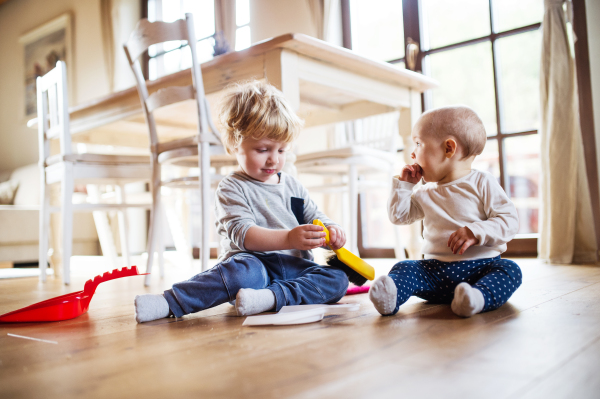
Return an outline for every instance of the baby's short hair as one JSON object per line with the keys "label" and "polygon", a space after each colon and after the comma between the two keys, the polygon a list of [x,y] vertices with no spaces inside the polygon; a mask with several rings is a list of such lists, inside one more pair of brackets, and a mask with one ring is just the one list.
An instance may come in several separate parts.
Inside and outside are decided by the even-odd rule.
{"label": "baby's short hair", "polygon": [[303,120],[298,117],[283,94],[273,86],[267,83],[259,81],[250,81],[245,83],[232,85],[223,100],[220,117],[224,130],[222,137],[223,142],[228,153],[232,154],[244,138],[252,138],[258,140],[265,138],[280,142],[291,143],[296,139],[303,125]]}
{"label": "baby's short hair", "polygon": [[457,140],[463,152],[463,159],[481,154],[485,146],[487,139],[485,128],[482,121],[474,110],[469,107],[462,105],[448,106],[430,110],[424,113],[420,119],[428,132],[431,132],[441,139],[444,140],[450,136]]}

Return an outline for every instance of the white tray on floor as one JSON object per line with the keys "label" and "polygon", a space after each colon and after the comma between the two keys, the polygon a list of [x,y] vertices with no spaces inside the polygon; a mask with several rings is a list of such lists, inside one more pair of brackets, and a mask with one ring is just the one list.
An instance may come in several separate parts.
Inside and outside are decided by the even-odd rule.
{"label": "white tray on floor", "polygon": [[345,312],[350,311],[355,311],[360,308],[360,304],[318,305],[307,305],[285,306],[276,314],[252,316],[247,317],[242,326],[277,325],[285,325],[304,324],[321,321],[326,313],[333,313],[341,311]]}

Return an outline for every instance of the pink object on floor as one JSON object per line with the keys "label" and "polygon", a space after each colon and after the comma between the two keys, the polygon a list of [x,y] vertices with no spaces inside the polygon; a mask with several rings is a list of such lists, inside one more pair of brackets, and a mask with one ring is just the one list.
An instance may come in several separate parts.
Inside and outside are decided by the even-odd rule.
{"label": "pink object on floor", "polygon": [[364,286],[353,286],[348,288],[346,295],[352,295],[366,293],[369,291],[370,287],[371,286],[366,285]]}

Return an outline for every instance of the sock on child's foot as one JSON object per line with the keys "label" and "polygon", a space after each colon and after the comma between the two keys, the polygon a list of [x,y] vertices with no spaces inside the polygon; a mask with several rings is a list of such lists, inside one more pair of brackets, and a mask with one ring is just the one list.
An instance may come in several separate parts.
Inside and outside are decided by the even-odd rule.
{"label": "sock on child's foot", "polygon": [[137,322],[141,323],[168,317],[170,313],[168,302],[162,294],[145,294],[143,295],[137,295],[134,300],[135,306],[135,317]]}
{"label": "sock on child's foot", "polygon": [[452,311],[456,314],[463,317],[470,317],[482,311],[485,304],[485,301],[483,295],[479,290],[474,288],[470,285],[468,283],[462,282],[455,287],[454,298],[451,304]]}
{"label": "sock on child's foot", "polygon": [[238,316],[248,316],[267,311],[273,309],[275,305],[275,297],[272,291],[268,289],[261,289],[257,290],[251,289],[240,289],[237,294],[235,302],[235,308]]}
{"label": "sock on child's foot", "polygon": [[378,312],[383,315],[388,315],[394,312],[396,306],[397,296],[397,288],[392,278],[388,276],[381,276],[373,283],[369,290],[369,297]]}

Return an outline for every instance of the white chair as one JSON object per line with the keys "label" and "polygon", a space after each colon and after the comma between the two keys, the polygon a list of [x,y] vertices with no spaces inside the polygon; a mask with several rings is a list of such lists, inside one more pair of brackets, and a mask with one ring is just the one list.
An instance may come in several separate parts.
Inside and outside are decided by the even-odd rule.
{"label": "white chair", "polygon": [[[358,194],[371,188],[378,187],[389,187],[397,159],[398,127],[398,113],[394,112],[336,125],[332,149],[298,155],[295,164],[299,174],[315,174],[323,176],[337,176],[338,182],[307,188],[312,192],[337,193],[347,193],[349,207],[342,205],[342,209],[346,208],[344,218],[350,227],[348,244],[351,251],[358,253]],[[396,228],[396,243],[395,248],[397,257],[404,258],[404,250],[400,250],[401,244],[399,233]],[[373,175],[384,175],[385,179],[373,179]]]}
{"label": "white chair", "polygon": [[[73,152],[70,134],[66,77],[66,68],[64,62],[59,61],[54,69],[42,77],[37,77],[37,100],[40,178],[41,188],[40,194],[39,255],[40,279],[46,281],[50,213],[60,211],[62,215],[62,248],[63,280],[65,284],[70,284],[70,259],[72,252],[73,211],[116,210],[122,212],[127,207],[149,207],[144,204],[126,204],[121,197],[118,204],[78,203],[73,202],[75,184],[114,184],[121,193],[124,184],[137,181],[150,180],[150,158],[145,156],[108,155],[84,153],[80,154]],[[60,207],[50,207],[49,184],[61,183]],[[128,264],[128,252],[126,218],[121,214],[122,226],[122,250]],[[60,153],[50,156],[50,144],[52,139],[58,139],[60,143]]]}
{"label": "white chair", "polygon": [[[202,270],[206,270],[209,262],[210,208],[211,201],[210,194],[211,181],[218,181],[221,176],[210,175],[210,168],[236,164],[235,158],[225,154],[218,132],[212,121],[209,107],[204,92],[204,86],[196,49],[196,40],[192,13],[187,13],[185,20],[179,20],[169,23],[160,21],[150,22],[145,19],[140,20],[124,47],[125,52],[135,77],[138,91],[149,129],[152,164],[152,184],[153,206],[148,243],[148,258],[147,273],[151,272],[153,260],[154,244],[158,224],[155,215],[160,204],[160,186],[187,188],[197,188],[200,181],[201,215],[202,226],[200,256]],[[187,41],[191,51],[193,84],[189,86],[175,86],[163,88],[150,95],[147,87],[138,58],[152,45],[173,40]],[[198,132],[194,136],[166,142],[159,142],[156,123],[153,113],[159,108],[179,102],[195,99],[198,118]],[[168,164],[199,167],[200,175],[173,179],[161,179],[161,166]],[[150,280],[148,275],[145,282],[147,286]],[[160,274],[164,272],[161,264]]]}

